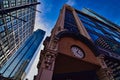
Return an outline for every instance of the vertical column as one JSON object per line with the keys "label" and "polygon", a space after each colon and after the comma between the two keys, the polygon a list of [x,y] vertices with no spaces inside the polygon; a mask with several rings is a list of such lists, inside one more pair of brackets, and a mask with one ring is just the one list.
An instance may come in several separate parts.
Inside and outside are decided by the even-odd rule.
{"label": "vertical column", "polygon": [[66,7],[65,6],[67,5],[64,5],[62,9],[61,8],[60,13],[54,28],[53,29],[51,33],[52,35],[53,36],[59,33],[59,32],[64,30],[64,24],[65,12]]}
{"label": "vertical column", "polygon": [[57,40],[53,38],[52,40],[51,38],[51,44],[49,41],[48,46],[49,44],[48,48],[45,49],[41,55],[43,54],[44,56],[42,58],[41,63],[39,67],[38,76],[37,74],[36,80],[52,80],[52,78],[54,67],[56,57],[57,53],[58,46],[57,41]]}
{"label": "vertical column", "polygon": [[42,61],[39,71],[38,76],[37,74],[36,80],[52,80],[52,78],[54,66],[56,55],[57,54],[47,51],[43,60]]}
{"label": "vertical column", "polygon": [[77,15],[77,14],[73,8],[73,14],[75,18],[79,31],[80,29],[80,34],[81,34],[91,40],[91,39],[88,33],[82,23]]}

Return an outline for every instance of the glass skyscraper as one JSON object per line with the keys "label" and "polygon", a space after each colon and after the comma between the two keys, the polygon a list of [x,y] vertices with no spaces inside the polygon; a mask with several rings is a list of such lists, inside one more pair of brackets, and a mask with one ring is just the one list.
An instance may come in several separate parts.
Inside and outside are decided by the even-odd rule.
{"label": "glass skyscraper", "polygon": [[36,5],[40,3],[36,1],[38,0],[0,0],[0,67],[2,67],[5,62],[11,57],[11,55],[15,53],[22,43],[24,43],[24,42],[32,33],[34,28],[35,16]]}
{"label": "glass skyscraper", "polygon": [[2,79],[2,80],[6,79],[5,80],[7,79],[10,80],[8,79],[12,80],[10,79],[15,80],[23,80],[27,73],[28,73],[29,69],[26,69],[30,67],[32,63],[35,58],[35,56],[34,56],[37,50],[40,45],[40,44],[44,37],[45,33],[45,31],[38,29],[40,30],[35,31],[25,42],[25,43],[22,44],[20,48],[18,48],[17,52],[10,57],[10,58],[0,70],[1,78],[0,80]]}

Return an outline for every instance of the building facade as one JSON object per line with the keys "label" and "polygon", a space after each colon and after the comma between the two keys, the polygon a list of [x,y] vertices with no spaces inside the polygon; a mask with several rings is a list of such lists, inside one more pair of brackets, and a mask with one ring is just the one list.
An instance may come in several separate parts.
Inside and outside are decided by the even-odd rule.
{"label": "building facade", "polygon": [[79,80],[77,79],[84,80],[119,80],[120,78],[120,53],[119,49],[120,45],[120,31],[119,26],[109,21],[103,17],[99,16],[98,15],[98,14],[92,11],[92,12],[87,9],[82,11],[77,10],[68,5],[64,5],[60,12],[60,14],[56,23],[55,26],[51,32],[51,36],[46,38],[44,42],[44,48],[41,52],[40,54],[40,58],[37,68],[38,66],[38,72],[37,76],[35,76],[34,80]]}
{"label": "building facade", "polygon": [[[92,17],[97,18],[97,21],[96,19],[92,20],[92,18],[88,18],[86,17],[86,19],[82,17],[85,17],[84,15],[79,16],[79,17],[81,21],[85,27],[87,31],[92,39],[94,43],[97,47],[99,51],[103,51],[102,52],[98,54],[103,54],[105,56],[104,59],[105,62],[108,68],[110,68],[112,72],[112,74],[115,80],[119,80],[120,78],[120,61],[119,63],[120,57],[120,49],[119,51],[120,45],[120,31],[119,26],[113,23],[101,16],[89,9],[87,9],[83,11],[85,13],[91,16]],[[88,19],[88,21],[86,20]],[[104,23],[101,23],[102,22]]]}
{"label": "building facade", "polygon": [[40,3],[37,2],[37,0],[0,0],[0,67],[2,67],[7,60],[11,57],[11,55],[15,53],[22,43],[24,43],[24,42],[32,33],[34,28],[35,14],[36,5]]}
{"label": "building facade", "polygon": [[34,55],[38,54],[35,52],[38,50],[38,46],[40,48],[39,46],[43,39],[45,34],[45,31],[41,30],[38,30],[36,31],[26,40],[24,44],[22,44],[20,48],[18,48],[17,52],[12,56],[10,58],[0,70],[0,75],[1,73],[0,80],[7,80],[5,79],[10,80],[23,80],[28,72],[30,67],[36,56]]}

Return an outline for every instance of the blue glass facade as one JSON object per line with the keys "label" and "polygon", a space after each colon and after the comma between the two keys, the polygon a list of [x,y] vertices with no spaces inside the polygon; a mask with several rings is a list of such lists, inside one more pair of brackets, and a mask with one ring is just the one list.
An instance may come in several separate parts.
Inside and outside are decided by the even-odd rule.
{"label": "blue glass facade", "polygon": [[102,16],[96,13],[90,9],[86,8],[83,8],[82,11],[83,12],[87,14],[89,14],[89,15],[94,17],[107,24],[111,26],[117,26],[119,25],[115,24]]}
{"label": "blue glass facade", "polygon": [[42,30],[38,30],[34,32],[25,42],[18,50],[15,54],[11,57],[10,58],[0,70],[0,74],[5,77],[9,77],[9,78],[17,80],[15,79],[22,79],[20,78],[24,75],[22,74],[26,72],[25,71],[28,66],[28,65],[33,57],[42,40],[44,38],[45,32]]}
{"label": "blue glass facade", "polygon": [[[33,9],[36,9],[36,5],[33,5],[31,6],[14,10],[9,12],[3,11],[3,12],[7,14],[1,14],[0,12],[0,67],[2,67],[2,66],[11,56],[11,55],[15,53],[22,43],[24,43],[24,42],[32,33],[34,28],[35,14],[36,11]],[[0,11],[2,10],[11,9],[17,7],[26,5],[30,4],[35,3],[38,1],[36,0],[0,0]]]}
{"label": "blue glass facade", "polygon": [[99,50],[104,52],[101,53],[105,55],[104,60],[108,68],[111,69],[112,73],[113,76],[115,80],[120,80],[120,60],[119,62],[120,58],[120,37],[119,26],[118,26],[115,24],[111,22],[100,16],[94,12],[92,12],[89,10],[87,10],[87,12],[82,11],[84,12],[82,12],[76,11],[78,15],[79,18],[86,29],[91,38],[93,42],[96,46],[98,50]]}
{"label": "blue glass facade", "polygon": [[[85,27],[90,36],[96,45],[101,48],[104,49],[108,50],[110,52],[117,53],[115,54],[120,55],[120,48],[119,50],[120,46],[120,34],[118,30],[117,31],[118,26],[115,28],[111,26],[96,20],[94,18],[86,16],[85,14],[78,13],[78,16],[82,22],[82,23]],[[105,44],[104,44],[100,42],[101,40],[102,39]]]}

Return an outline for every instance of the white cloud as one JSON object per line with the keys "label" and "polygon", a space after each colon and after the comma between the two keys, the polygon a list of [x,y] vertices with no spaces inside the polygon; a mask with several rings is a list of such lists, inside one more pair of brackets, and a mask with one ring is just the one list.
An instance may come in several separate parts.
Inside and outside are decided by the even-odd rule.
{"label": "white cloud", "polygon": [[46,27],[47,23],[45,22],[44,21],[40,15],[39,16],[40,12],[39,14],[37,12],[35,23],[34,31],[38,29],[43,29],[41,30],[47,31],[47,25]]}
{"label": "white cloud", "polygon": [[75,5],[75,1],[73,0],[69,0],[65,3],[71,6],[74,6]]}
{"label": "white cloud", "polygon": [[[42,1],[42,3],[39,6],[37,6],[37,10],[41,11],[41,13],[38,12],[36,12],[35,27],[34,27],[34,31],[38,29],[41,29],[43,30],[46,31],[46,34],[47,36],[50,35],[50,31],[51,31],[50,24],[49,21],[45,19],[47,12],[51,11],[52,7],[51,5],[47,5],[46,3],[48,2],[45,2],[44,0],[41,0],[40,2]],[[46,5],[45,5],[46,4]]]}

